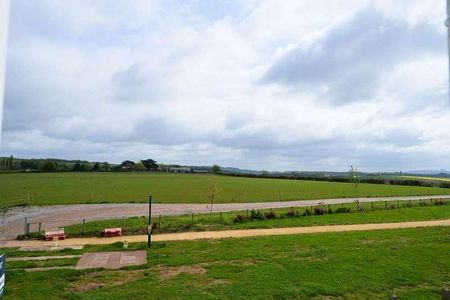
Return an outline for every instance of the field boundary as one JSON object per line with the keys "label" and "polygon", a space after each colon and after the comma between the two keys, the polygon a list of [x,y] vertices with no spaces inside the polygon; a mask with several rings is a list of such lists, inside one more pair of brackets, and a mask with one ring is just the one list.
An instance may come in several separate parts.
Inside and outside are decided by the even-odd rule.
{"label": "field boundary", "polygon": [[[335,232],[362,231],[410,228],[429,227],[450,226],[450,219],[445,220],[426,221],[408,222],[386,223],[355,224],[351,225],[328,225],[322,226],[300,227],[260,229],[230,230],[220,231],[187,232],[181,233],[173,233],[153,235],[152,241],[170,241],[193,240],[210,239],[239,238],[263,236],[291,235],[298,234],[326,233]],[[81,246],[95,244],[111,244],[119,242],[147,242],[147,235],[136,235],[134,236],[128,236],[105,238],[76,238],[64,240],[59,242],[59,247],[64,247]],[[13,241],[0,242],[0,247],[19,247],[22,249],[34,249],[38,248],[43,249],[47,248],[49,249],[54,246],[52,242],[37,240],[20,241],[12,240]]]}

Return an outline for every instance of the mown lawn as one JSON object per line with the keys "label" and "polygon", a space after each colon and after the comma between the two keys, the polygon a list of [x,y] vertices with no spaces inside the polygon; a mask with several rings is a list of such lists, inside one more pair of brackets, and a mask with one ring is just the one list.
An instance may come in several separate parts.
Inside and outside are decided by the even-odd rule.
{"label": "mown lawn", "polygon": [[[127,270],[89,270],[85,271],[63,270],[29,273],[22,271],[8,271],[4,299],[319,299],[323,297],[353,299],[387,299],[394,292],[401,299],[439,299],[439,290],[450,282],[450,228],[446,227],[430,228],[281,236],[235,239],[168,242],[154,244],[148,255],[147,265]],[[140,244],[131,247],[144,247]],[[110,250],[112,245],[104,248]]]}
{"label": "mown lawn", "polygon": [[[385,202],[363,204],[364,211],[359,211],[355,203],[340,205],[322,206],[326,213],[322,215],[303,215],[307,209],[313,213],[315,209],[308,208],[292,208],[274,209],[275,219],[251,220],[249,211],[229,212],[221,214],[215,213],[210,218],[209,214],[195,215],[171,216],[156,217],[152,219],[156,233],[192,231],[263,228],[327,225],[398,222],[431,220],[450,219],[450,206],[447,200],[446,205],[434,205],[420,206],[419,200],[410,202]],[[85,225],[78,224],[65,227],[65,231],[71,236],[99,236],[104,228],[121,227],[125,235],[146,233],[148,218],[144,217],[131,217],[124,219],[114,219],[86,222]],[[233,222],[238,214],[247,218],[241,223]],[[336,213],[337,209],[342,207],[351,209],[349,213]],[[291,211],[297,211],[299,216],[291,217],[286,214]],[[261,210],[262,215],[269,212],[271,210]],[[327,213],[328,207],[332,210],[331,214]]]}
{"label": "mown lawn", "polygon": [[[0,174],[0,207],[22,204],[36,205],[114,202],[145,202],[151,194],[156,202],[165,203],[207,203],[208,188],[214,179],[218,188],[218,194],[215,203],[240,202],[252,202],[351,197],[355,196],[352,184],[346,183],[278,179],[250,178],[196,174],[179,174],[138,172],[122,173],[96,173],[92,172],[80,173],[67,172],[69,173],[30,173]],[[409,186],[403,186],[372,184],[359,184],[359,197],[425,195],[450,194],[450,189]]]}

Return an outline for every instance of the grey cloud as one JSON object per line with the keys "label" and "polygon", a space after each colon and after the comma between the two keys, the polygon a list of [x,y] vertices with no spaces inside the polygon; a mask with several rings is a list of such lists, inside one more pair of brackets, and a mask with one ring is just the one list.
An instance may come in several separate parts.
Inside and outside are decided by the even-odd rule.
{"label": "grey cloud", "polygon": [[262,83],[277,83],[301,89],[313,90],[329,101],[339,104],[344,104],[349,102],[370,100],[376,93],[380,84],[386,77],[394,65],[413,59],[425,53],[445,53],[445,34],[429,24],[423,23],[412,26],[400,20],[389,19],[379,12],[369,7],[361,11],[350,21],[333,28],[323,37],[308,47],[301,46],[289,52],[275,63],[271,67],[261,80]]}

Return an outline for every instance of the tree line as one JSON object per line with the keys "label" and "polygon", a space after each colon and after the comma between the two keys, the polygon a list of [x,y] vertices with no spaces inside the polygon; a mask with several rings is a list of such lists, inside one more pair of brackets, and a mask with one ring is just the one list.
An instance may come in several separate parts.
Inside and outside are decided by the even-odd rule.
{"label": "tree line", "polygon": [[[9,157],[0,157],[0,172],[83,172],[91,171],[100,172],[104,172],[113,171],[117,172],[124,171],[153,171],[168,172],[172,169],[177,169],[190,168],[177,165],[159,163],[152,159],[144,159],[137,161],[126,160],[119,164],[111,164],[107,162],[92,162],[81,160],[45,159],[29,159],[15,158],[11,156]],[[202,170],[205,172],[211,172],[216,173],[220,172],[220,168],[217,164],[211,167],[198,167],[197,170]],[[195,169],[191,167],[192,173]]]}

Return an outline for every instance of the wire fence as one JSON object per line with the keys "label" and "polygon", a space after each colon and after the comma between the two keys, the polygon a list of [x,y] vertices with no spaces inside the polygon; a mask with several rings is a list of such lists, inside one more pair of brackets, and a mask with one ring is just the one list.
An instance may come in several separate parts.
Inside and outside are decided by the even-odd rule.
{"label": "wire fence", "polygon": [[[377,201],[367,202],[351,202],[335,204],[330,204],[320,203],[316,205],[278,208],[272,209],[268,208],[260,209],[257,208],[238,211],[222,211],[211,213],[202,213],[186,212],[185,214],[168,216],[162,215],[152,215],[152,223],[155,233],[172,232],[212,230],[240,222],[240,219],[249,221],[267,219],[272,219],[271,211],[278,218],[283,218],[291,216],[302,216],[356,212],[367,212],[379,210],[390,210],[402,208],[409,208],[436,205],[446,205],[450,204],[450,198],[428,199],[427,198],[415,200]],[[117,218],[83,218],[52,220],[34,220],[31,218],[25,218],[24,223],[24,237],[42,237],[46,230],[64,227],[66,234],[73,237],[82,236],[101,236],[104,229],[120,227],[124,235],[143,234],[147,233],[148,216],[122,216]]]}

